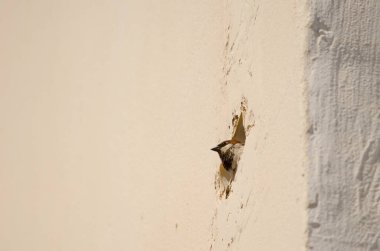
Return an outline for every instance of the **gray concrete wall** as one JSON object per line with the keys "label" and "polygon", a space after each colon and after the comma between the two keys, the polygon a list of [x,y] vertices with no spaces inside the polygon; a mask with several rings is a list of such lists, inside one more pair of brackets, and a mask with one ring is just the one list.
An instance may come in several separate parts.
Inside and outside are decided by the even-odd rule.
{"label": "gray concrete wall", "polygon": [[379,1],[322,1],[312,0],[311,5],[311,17],[309,47],[309,108],[310,126],[308,131],[310,140],[309,153],[310,160],[309,175],[309,248],[313,250],[342,250],[346,251],[361,250],[380,250],[380,6]]}

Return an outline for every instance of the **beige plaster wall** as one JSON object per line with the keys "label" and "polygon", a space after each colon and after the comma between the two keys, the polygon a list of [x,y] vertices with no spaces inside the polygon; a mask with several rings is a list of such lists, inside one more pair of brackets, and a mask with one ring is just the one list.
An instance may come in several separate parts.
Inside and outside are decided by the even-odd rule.
{"label": "beige plaster wall", "polygon": [[306,43],[308,16],[308,8],[305,1],[231,1],[226,5],[227,15],[225,23],[226,39],[223,82],[222,89],[224,104],[224,124],[228,123],[231,107],[236,108],[243,95],[248,101],[248,111],[253,112],[255,126],[249,134],[233,187],[233,191],[228,200],[218,201],[215,211],[213,238],[213,250],[305,250],[307,221],[306,208],[307,151],[306,130],[306,116],[304,63],[306,55]]}
{"label": "beige plaster wall", "polygon": [[[306,241],[306,191],[305,170],[306,164],[305,129],[304,66],[306,10],[304,1],[183,1],[77,1],[14,1],[0,0],[0,7],[0,250],[226,250],[304,250]],[[241,100],[247,100],[248,121],[256,123],[249,135],[230,198],[221,200],[214,186],[219,164],[218,157],[208,149],[231,136],[231,114],[239,112]]]}
{"label": "beige plaster wall", "polygon": [[1,1],[0,48],[0,112],[1,116],[0,149],[0,250],[195,250],[208,245],[210,219],[214,203],[213,177],[215,156],[209,150],[216,141],[217,115],[215,111],[219,89],[218,78],[220,69],[223,33],[222,19],[223,9],[219,1],[24,1]]}

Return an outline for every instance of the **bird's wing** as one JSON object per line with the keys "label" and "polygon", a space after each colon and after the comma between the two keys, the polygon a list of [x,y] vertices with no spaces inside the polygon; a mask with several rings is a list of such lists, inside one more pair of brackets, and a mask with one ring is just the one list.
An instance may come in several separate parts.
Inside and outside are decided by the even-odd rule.
{"label": "bird's wing", "polygon": [[243,114],[241,111],[238,122],[235,129],[234,134],[232,138],[232,140],[235,140],[242,143],[243,145],[245,144],[246,136],[244,125],[243,118]]}

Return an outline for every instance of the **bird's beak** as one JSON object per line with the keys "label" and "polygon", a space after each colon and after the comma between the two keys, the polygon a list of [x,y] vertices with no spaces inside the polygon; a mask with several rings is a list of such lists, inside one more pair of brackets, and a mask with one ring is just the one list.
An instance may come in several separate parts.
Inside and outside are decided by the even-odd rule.
{"label": "bird's beak", "polygon": [[214,151],[219,152],[220,149],[217,147],[215,147],[210,150]]}

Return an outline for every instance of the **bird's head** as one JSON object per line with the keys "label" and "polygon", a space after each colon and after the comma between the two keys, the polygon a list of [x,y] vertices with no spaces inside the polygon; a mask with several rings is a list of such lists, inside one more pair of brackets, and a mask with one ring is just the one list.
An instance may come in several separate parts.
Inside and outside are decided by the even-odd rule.
{"label": "bird's head", "polygon": [[211,149],[211,150],[216,152],[220,154],[225,152],[231,147],[237,143],[239,143],[239,142],[232,140],[228,140],[224,141],[219,144],[215,147]]}

